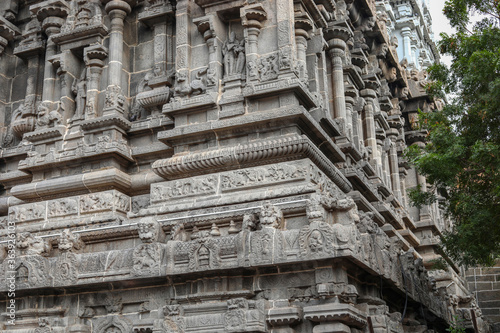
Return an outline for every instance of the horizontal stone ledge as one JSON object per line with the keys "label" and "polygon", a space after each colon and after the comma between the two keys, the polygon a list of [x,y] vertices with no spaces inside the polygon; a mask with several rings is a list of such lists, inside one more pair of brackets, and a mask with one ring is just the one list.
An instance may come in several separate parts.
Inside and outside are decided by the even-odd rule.
{"label": "horizontal stone ledge", "polygon": [[279,161],[288,160],[293,160],[303,158],[308,158],[314,163],[343,191],[348,194],[352,189],[351,185],[347,179],[323,153],[305,136],[294,135],[292,136],[279,138],[272,140],[267,140],[251,143],[230,148],[223,148],[208,152],[202,152],[160,160],[153,163],[152,168],[155,173],[168,180],[180,178],[187,176],[206,174],[212,173],[223,168],[226,170],[242,168],[248,166],[263,165]]}
{"label": "horizontal stone ledge", "polygon": [[350,304],[338,303],[328,303],[326,304],[304,307],[304,317],[305,319],[317,322],[329,322],[333,321],[340,322],[352,327],[363,328],[367,325],[366,316],[362,312]]}
{"label": "horizontal stone ledge", "polygon": [[11,189],[11,194],[15,197],[21,200],[29,200],[46,199],[69,193],[88,193],[100,191],[104,189],[115,189],[126,190],[130,188],[131,184],[131,177],[127,174],[115,168],[108,169],[71,176],[47,180],[34,183],[26,184],[15,186]]}

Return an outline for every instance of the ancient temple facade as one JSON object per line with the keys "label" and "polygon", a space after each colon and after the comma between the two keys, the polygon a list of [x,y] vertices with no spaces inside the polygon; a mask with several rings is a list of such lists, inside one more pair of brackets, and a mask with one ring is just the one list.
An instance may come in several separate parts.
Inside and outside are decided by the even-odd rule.
{"label": "ancient temple facade", "polygon": [[[412,207],[407,192],[417,186],[427,188],[426,180],[404,158],[405,147],[424,144],[426,133],[418,128],[418,110],[431,111],[442,107],[442,102],[428,98],[422,65],[411,65],[404,53],[398,55],[399,38],[391,27],[386,6],[394,1],[351,0],[2,0],[0,7],[0,231],[0,332],[144,333],[201,332],[443,332],[454,318],[462,318],[468,329],[487,333],[488,328],[456,265],[437,251],[440,236],[452,223],[441,215],[438,205]],[[444,258],[446,267],[435,263]]]}

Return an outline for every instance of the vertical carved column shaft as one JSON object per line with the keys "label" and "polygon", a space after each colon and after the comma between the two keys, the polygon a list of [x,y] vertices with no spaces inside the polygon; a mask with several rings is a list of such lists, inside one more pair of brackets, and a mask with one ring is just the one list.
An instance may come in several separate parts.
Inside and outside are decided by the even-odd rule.
{"label": "vertical carved column shaft", "polygon": [[189,69],[189,64],[191,51],[190,42],[190,37],[188,28],[191,23],[189,16],[189,1],[185,0],[182,0],[177,2],[176,21],[176,65],[176,70],[179,72],[187,72]]}
{"label": "vertical carved column shaft", "polygon": [[248,43],[247,48],[248,52],[246,55],[246,62],[250,70],[247,76],[247,80],[257,79],[258,77],[257,73],[255,72],[255,68],[257,68],[258,56],[258,37],[260,33],[260,29],[255,27],[247,27],[246,32]]}
{"label": "vertical carved column shaft", "polygon": [[87,76],[88,80],[87,85],[87,97],[85,111],[85,119],[94,119],[97,115],[97,97],[99,92],[100,80],[104,65],[104,61],[109,53],[102,45],[95,45],[86,48],[84,51],[84,57],[87,68]]}
{"label": "vertical carved column shaft", "polygon": [[361,95],[365,98],[366,104],[363,111],[363,122],[364,132],[365,136],[364,141],[366,147],[371,147],[373,163],[380,165],[378,156],[378,152],[376,136],[376,132],[374,116],[374,100],[377,96],[375,91],[371,89],[366,89],[361,91]]}
{"label": "vertical carved column shaft", "polygon": [[38,85],[40,65],[40,58],[38,54],[28,59],[28,80],[26,89],[25,106],[25,113],[30,115],[34,115],[36,111],[35,110],[35,104],[37,96],[36,93],[37,93],[36,89]]}
{"label": "vertical carved column shaft", "polygon": [[394,193],[397,199],[402,202],[401,184],[399,174],[399,169],[397,151],[396,146],[394,142],[395,138],[391,137],[392,142],[390,146],[389,157],[389,162],[391,179],[392,187]]}
{"label": "vertical carved column shaft", "polygon": [[[425,220],[430,218],[430,210],[428,205],[422,205],[422,206],[419,210],[419,216],[420,220]],[[427,186],[426,177],[421,174],[417,171],[416,170],[417,179],[417,183],[420,187],[422,191],[427,191]]]}
{"label": "vertical carved column shaft", "polygon": [[296,39],[297,61],[298,68],[301,69],[299,74],[301,80],[307,78],[307,61],[306,57],[307,43],[307,39],[309,38],[309,34],[304,30],[295,28]]}
{"label": "vertical carved column shaft", "polygon": [[242,24],[245,28],[244,35],[247,42],[246,45],[246,62],[249,72],[247,76],[247,80],[257,79],[258,76],[256,71],[258,59],[258,40],[262,27],[261,22],[267,18],[267,14],[261,4],[256,4],[247,6],[240,9],[240,15],[242,19]]}
{"label": "vertical carved column shaft", "polygon": [[167,70],[167,24],[166,22],[161,22],[154,25],[154,65],[159,66],[163,70]]}
{"label": "vertical carved column shaft", "polygon": [[411,52],[411,42],[410,38],[411,34],[411,30],[409,27],[405,27],[401,29],[401,34],[403,38],[403,57],[407,59],[409,61],[411,61],[412,57]]}
{"label": "vertical carved column shaft", "polygon": [[293,1],[287,0],[276,0],[277,31],[278,43],[278,47],[279,51],[283,54],[289,55],[290,68],[284,71],[282,67],[279,72],[288,74],[292,71],[296,61],[296,57],[295,52],[293,52],[296,48],[295,34],[293,33],[295,17],[294,12],[294,6]]}
{"label": "vertical carved column shaft", "polygon": [[346,116],[345,93],[344,81],[343,66],[343,60],[345,56],[345,51],[347,46],[344,40],[339,38],[333,38],[328,41],[329,51],[332,67],[332,85],[334,118],[340,120],[342,127],[342,131],[345,132]]}
{"label": "vertical carved column shaft", "polygon": [[121,86],[121,82],[123,63],[123,36],[124,20],[127,14],[131,12],[131,7],[125,2],[121,0],[113,0],[106,5],[105,9],[111,20],[111,27],[109,36],[109,58],[108,81],[108,86]]}
{"label": "vertical carved column shaft", "polygon": [[166,48],[167,58],[167,65],[166,70],[168,71],[172,70],[175,66],[174,61],[175,47],[173,37],[174,34],[173,29],[173,24],[171,19],[167,24]]}
{"label": "vertical carved column shaft", "polygon": [[202,34],[207,45],[209,58],[208,57],[208,62],[207,85],[210,86],[216,85],[218,81],[222,74],[222,62],[221,53],[216,51],[219,49],[217,36],[214,28],[215,24],[214,21],[217,20],[217,17],[213,15],[206,15],[208,16],[201,17],[192,21],[198,26],[198,31]]}
{"label": "vertical carved column shaft", "polygon": [[45,58],[44,77],[43,86],[42,101],[55,102],[55,87],[56,73],[54,68],[49,60],[57,53],[56,44],[52,40],[52,36],[60,32],[60,28],[64,23],[64,19],[57,17],[48,17],[42,22],[42,27],[48,37],[46,48]]}
{"label": "vertical carved column shaft", "polygon": [[[354,141],[355,146],[359,149],[359,134],[357,126],[358,126],[358,115],[356,111],[354,111],[354,106],[357,96],[357,91],[351,88],[351,89],[347,88],[345,92],[346,112],[346,134],[350,139]],[[356,133],[356,140],[354,138]]]}

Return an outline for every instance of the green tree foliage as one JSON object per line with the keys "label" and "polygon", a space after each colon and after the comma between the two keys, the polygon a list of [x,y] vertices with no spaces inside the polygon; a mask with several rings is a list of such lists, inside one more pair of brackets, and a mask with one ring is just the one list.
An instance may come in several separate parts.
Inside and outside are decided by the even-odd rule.
{"label": "green tree foliage", "polygon": [[[449,104],[440,112],[421,114],[420,125],[428,131],[428,143],[423,150],[413,146],[407,154],[419,171],[426,176],[429,182],[445,197],[444,208],[449,217],[455,221],[454,229],[446,233],[443,240],[444,250],[457,262],[468,266],[475,265],[491,265],[500,255],[500,28],[500,0],[448,0],[443,11],[457,32],[453,35],[441,34],[442,39],[439,44],[441,53],[452,56],[452,64],[450,68],[440,64],[430,67],[430,77],[433,82],[429,87],[429,93],[437,95],[445,93],[449,96]],[[417,192],[411,194],[417,205],[435,200],[435,196]],[[469,21],[471,14],[480,15],[483,19],[470,28]]]}

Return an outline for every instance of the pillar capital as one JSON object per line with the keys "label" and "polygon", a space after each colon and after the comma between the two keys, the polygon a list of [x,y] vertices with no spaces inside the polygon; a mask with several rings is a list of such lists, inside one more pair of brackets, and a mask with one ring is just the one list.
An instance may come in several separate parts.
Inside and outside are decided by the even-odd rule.
{"label": "pillar capital", "polygon": [[112,0],[108,2],[107,2],[105,6],[105,10],[110,16],[111,19],[118,18],[123,18],[123,19],[130,13],[132,9],[130,5],[130,4],[125,1],[121,0]]}
{"label": "pillar capital", "polygon": [[210,39],[216,37],[215,29],[214,25],[213,18],[211,15],[207,15],[202,17],[194,19],[193,22],[197,27],[199,32],[204,38],[206,42]]}
{"label": "pillar capital", "polygon": [[108,56],[108,49],[102,45],[93,45],[84,49],[84,60],[87,66],[92,67],[103,67],[104,65],[104,61]]}
{"label": "pillar capital", "polygon": [[251,4],[253,5],[246,6],[240,9],[240,16],[242,20],[242,25],[248,28],[256,28],[260,30],[262,27],[262,22],[267,19],[267,13],[261,3]]}
{"label": "pillar capital", "polygon": [[47,0],[31,6],[30,10],[37,18],[41,23],[48,18],[52,17],[56,17],[64,20],[70,12],[70,6],[66,1],[62,0]]}

